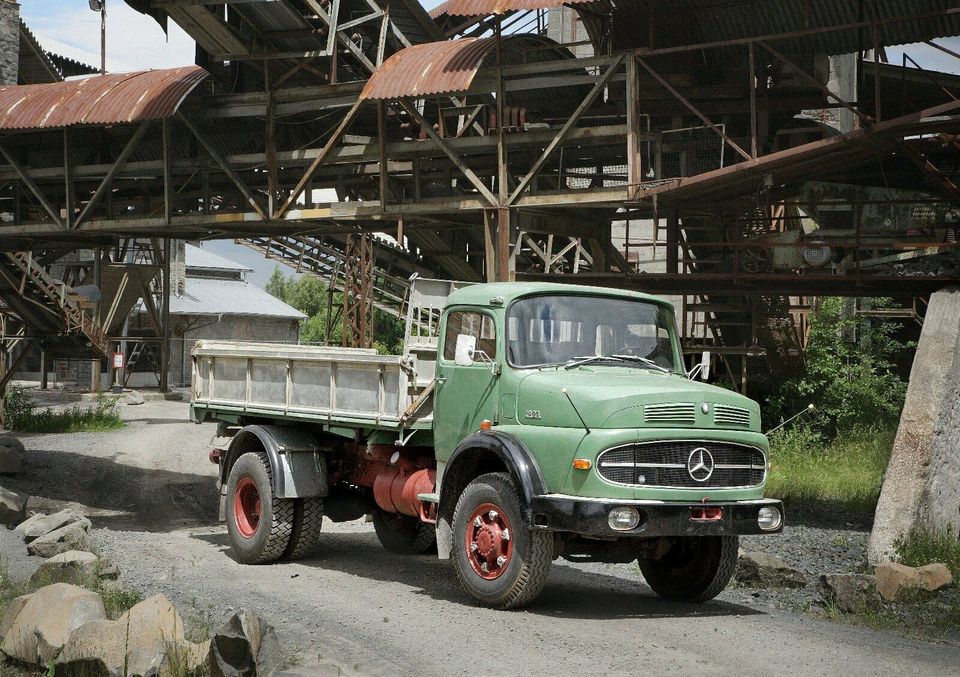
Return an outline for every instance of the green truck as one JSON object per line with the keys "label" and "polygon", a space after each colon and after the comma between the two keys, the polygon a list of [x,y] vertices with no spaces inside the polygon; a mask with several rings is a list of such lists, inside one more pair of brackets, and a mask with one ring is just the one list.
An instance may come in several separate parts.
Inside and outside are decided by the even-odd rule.
{"label": "green truck", "polygon": [[404,355],[384,356],[372,350],[201,340],[193,351],[192,420],[219,422],[210,459],[219,465],[220,510],[236,560],[250,564],[303,557],[319,546],[322,517],[338,522],[370,517],[382,546],[395,553],[416,554],[435,549],[440,559],[450,559],[462,587],[483,605],[507,609],[528,604],[541,592],[553,560],[637,563],[648,585],[664,599],[701,603],[721,593],[735,571],[739,534],[773,534],[783,530],[782,502],[763,497],[769,453],[757,403],[736,393],[700,382],[684,370],[672,304],[645,294],[605,288],[542,283],[467,284],[415,278],[409,292]]}

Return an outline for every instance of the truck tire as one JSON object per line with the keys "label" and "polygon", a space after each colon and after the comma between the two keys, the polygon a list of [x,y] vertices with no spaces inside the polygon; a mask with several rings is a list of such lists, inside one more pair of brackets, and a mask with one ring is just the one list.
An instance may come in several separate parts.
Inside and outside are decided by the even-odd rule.
{"label": "truck tire", "polygon": [[273,495],[270,464],[265,453],[248,452],[241,455],[231,469],[227,484],[227,524],[229,540],[237,560],[245,564],[258,564],[276,561],[284,554],[289,544],[294,524],[295,500],[278,498]]}
{"label": "truck tire", "polygon": [[288,546],[283,556],[285,560],[298,560],[313,554],[319,547],[324,509],[324,503],[323,498],[305,498],[301,499],[294,499],[293,525]]}
{"label": "truck tire", "polygon": [[672,601],[701,603],[716,597],[727,585],[734,573],[738,555],[738,536],[680,537],[674,539],[673,547],[659,560],[639,559],[638,563],[645,580],[652,590],[662,598]]}
{"label": "truck tire", "polygon": [[457,502],[452,521],[454,569],[464,590],[485,606],[501,609],[517,608],[532,602],[540,593],[547,578],[553,558],[553,536],[551,532],[531,529],[524,522],[521,503],[510,476],[505,473],[493,473],[479,476],[466,487]]}
{"label": "truck tire", "polygon": [[432,548],[435,542],[435,529],[433,525],[425,523],[414,517],[394,513],[390,513],[377,509],[373,515],[373,525],[378,538],[382,546],[387,550],[394,553],[408,555],[425,553]]}

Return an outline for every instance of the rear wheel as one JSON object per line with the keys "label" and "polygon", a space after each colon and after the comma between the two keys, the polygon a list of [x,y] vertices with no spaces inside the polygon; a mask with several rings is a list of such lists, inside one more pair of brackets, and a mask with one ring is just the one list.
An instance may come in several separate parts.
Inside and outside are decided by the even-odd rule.
{"label": "rear wheel", "polygon": [[399,554],[420,554],[426,552],[432,548],[435,542],[435,528],[431,525],[423,522],[416,518],[396,513],[390,513],[377,509],[373,515],[373,523],[378,539],[386,550]]}
{"label": "rear wheel", "polygon": [[647,583],[659,596],[667,600],[700,603],[714,598],[726,587],[736,568],[738,549],[738,536],[706,536],[702,537],[679,537],[674,539],[671,549],[660,559],[639,559],[638,564]]}
{"label": "rear wheel", "polygon": [[478,477],[469,484],[460,496],[453,514],[454,565],[460,583],[467,592],[485,606],[503,609],[515,608],[528,604],[539,595],[547,578],[553,557],[553,538],[551,532],[529,529],[523,519],[521,503],[510,476],[504,473],[492,473]]}
{"label": "rear wheel", "polygon": [[321,533],[324,510],[324,503],[323,498],[310,498],[294,499],[294,507],[293,524],[289,543],[284,555],[284,559],[293,560],[301,559],[312,554],[318,549]]}
{"label": "rear wheel", "polygon": [[246,564],[255,564],[272,562],[280,558],[288,547],[294,524],[294,500],[274,497],[272,490],[271,471],[266,454],[249,452],[240,456],[232,467],[227,483],[227,523],[229,539],[237,560]]}

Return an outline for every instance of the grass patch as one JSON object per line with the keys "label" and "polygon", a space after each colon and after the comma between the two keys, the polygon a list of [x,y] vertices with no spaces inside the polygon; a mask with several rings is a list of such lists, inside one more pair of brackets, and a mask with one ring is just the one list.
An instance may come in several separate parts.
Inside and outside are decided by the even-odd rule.
{"label": "grass patch", "polygon": [[848,432],[826,443],[809,425],[799,425],[778,431],[770,436],[770,459],[772,466],[766,486],[767,495],[781,499],[789,503],[812,504],[831,503],[852,512],[870,512],[875,509],[892,448],[895,428]]}
{"label": "grass patch", "polygon": [[49,408],[42,411],[34,411],[33,402],[28,392],[22,386],[13,386],[7,392],[3,402],[5,424],[9,429],[22,432],[41,433],[99,432],[120,429],[125,425],[120,416],[118,398],[106,396],[101,390],[98,394],[92,407],[83,407],[76,405],[64,411],[56,412]]}
{"label": "grass patch", "polygon": [[917,567],[932,563],[943,563],[950,569],[956,585],[960,586],[960,539],[946,529],[923,528],[912,531],[906,536],[897,540],[894,547],[897,558],[905,565]]}

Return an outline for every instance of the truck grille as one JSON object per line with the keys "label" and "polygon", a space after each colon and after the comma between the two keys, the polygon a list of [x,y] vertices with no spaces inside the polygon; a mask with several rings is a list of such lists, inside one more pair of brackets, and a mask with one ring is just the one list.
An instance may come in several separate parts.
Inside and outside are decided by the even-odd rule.
{"label": "truck grille", "polygon": [[714,424],[719,427],[727,427],[731,426],[740,427],[749,427],[750,423],[750,413],[748,409],[729,405],[717,404],[714,409]]}
{"label": "truck grille", "polygon": [[616,447],[603,452],[598,456],[597,471],[606,480],[619,484],[641,487],[703,488],[749,487],[763,484],[766,471],[766,457],[760,449],[728,442],[694,441],[671,441],[632,444]]}
{"label": "truck grille", "polygon": [[644,422],[648,424],[653,423],[670,424],[693,425],[696,420],[696,406],[692,403],[672,403],[670,404],[656,404],[644,406]]}

